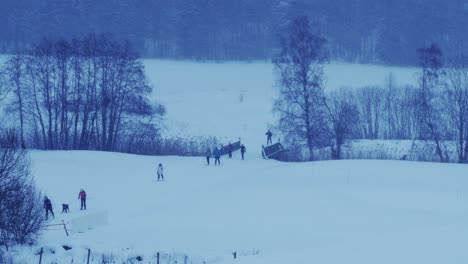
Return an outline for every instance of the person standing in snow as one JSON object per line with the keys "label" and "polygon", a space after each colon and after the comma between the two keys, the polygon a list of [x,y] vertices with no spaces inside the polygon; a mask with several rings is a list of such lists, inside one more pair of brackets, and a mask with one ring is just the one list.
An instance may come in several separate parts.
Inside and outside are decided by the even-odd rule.
{"label": "person standing in snow", "polygon": [[86,210],[86,191],[85,193],[84,189],[80,189],[79,196],[78,194],[78,199],[82,200],[81,201],[81,206],[80,210]]}
{"label": "person standing in snow", "polygon": [[207,165],[211,165],[210,164],[211,151],[208,147],[205,153],[205,156],[207,161]]}
{"label": "person standing in snow", "polygon": [[229,143],[227,147],[229,158],[232,158],[232,155],[233,147],[231,143]]}
{"label": "person standing in snow", "polygon": [[244,159],[244,155],[246,151],[246,148],[243,143],[240,148],[242,159],[243,161]]}
{"label": "person standing in snow", "polygon": [[270,144],[272,144],[272,135],[273,135],[270,130],[269,128],[268,130],[265,134],[267,137],[267,145]]}
{"label": "person standing in snow", "polygon": [[48,220],[48,213],[50,212],[53,217],[55,218],[52,208],[52,205],[50,199],[46,196],[45,195],[44,202],[44,207],[46,211],[46,220]]}
{"label": "person standing in snow", "polygon": [[220,165],[220,159],[221,153],[220,151],[216,146],[213,151],[213,153],[215,160],[215,166],[218,162],[218,165]]}
{"label": "person standing in snow", "polygon": [[164,181],[163,170],[163,165],[160,163],[159,163],[157,171],[158,179],[159,182],[161,178],[161,181]]}

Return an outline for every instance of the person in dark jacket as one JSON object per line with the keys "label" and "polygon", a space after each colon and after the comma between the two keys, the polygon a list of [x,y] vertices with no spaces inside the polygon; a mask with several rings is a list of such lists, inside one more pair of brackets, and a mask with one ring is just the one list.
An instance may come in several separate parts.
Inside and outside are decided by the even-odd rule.
{"label": "person in dark jacket", "polygon": [[86,210],[86,195],[87,195],[85,191],[82,188],[79,193],[78,198],[79,199],[81,200],[81,206],[80,210]]}
{"label": "person in dark jacket", "polygon": [[229,158],[232,158],[232,155],[233,147],[231,143],[229,143],[227,147],[227,151],[228,151]]}
{"label": "person in dark jacket", "polygon": [[215,160],[215,166],[218,162],[218,165],[220,165],[220,160],[221,152],[216,146],[213,151],[213,153]]}
{"label": "person in dark jacket", "polygon": [[272,144],[272,135],[273,135],[269,129],[265,134],[267,137],[267,145],[270,144]]}
{"label": "person in dark jacket", "polygon": [[49,211],[54,218],[55,218],[52,208],[52,205],[50,199],[46,196],[45,195],[44,202],[44,208],[46,211],[46,221],[48,218]]}
{"label": "person in dark jacket", "polygon": [[211,151],[208,147],[205,153],[206,161],[207,161],[207,165],[211,165],[210,164]]}
{"label": "person in dark jacket", "polygon": [[246,147],[242,144],[240,148],[242,159],[243,161],[244,159],[244,155],[246,151]]}

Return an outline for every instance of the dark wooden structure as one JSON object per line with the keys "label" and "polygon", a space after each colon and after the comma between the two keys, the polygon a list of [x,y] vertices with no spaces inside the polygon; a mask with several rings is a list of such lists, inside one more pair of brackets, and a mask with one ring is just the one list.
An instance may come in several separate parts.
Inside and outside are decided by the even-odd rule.
{"label": "dark wooden structure", "polygon": [[271,145],[265,146],[262,147],[262,155],[264,158],[271,159],[277,159],[281,153],[285,151],[284,147],[279,142]]}

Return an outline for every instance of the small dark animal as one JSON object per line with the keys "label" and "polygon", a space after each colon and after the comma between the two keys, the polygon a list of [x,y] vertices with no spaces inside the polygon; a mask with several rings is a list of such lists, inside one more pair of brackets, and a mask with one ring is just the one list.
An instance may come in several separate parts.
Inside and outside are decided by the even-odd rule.
{"label": "small dark animal", "polygon": [[63,212],[68,213],[69,211],[69,205],[67,204],[62,204],[62,213],[65,213]]}

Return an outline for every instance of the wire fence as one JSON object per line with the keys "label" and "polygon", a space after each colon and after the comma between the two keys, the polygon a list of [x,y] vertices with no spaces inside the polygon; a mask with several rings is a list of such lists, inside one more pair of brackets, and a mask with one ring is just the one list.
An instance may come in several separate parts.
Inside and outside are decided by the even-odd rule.
{"label": "wire fence", "polygon": [[130,251],[125,253],[121,252],[117,253],[113,252],[98,252],[94,251],[89,248],[74,249],[64,246],[64,250],[74,250],[79,252],[72,254],[66,259],[53,257],[57,250],[45,247],[41,247],[37,253],[39,260],[39,264],[60,263],[67,263],[106,264],[114,263],[131,264],[137,263],[158,264],[216,264],[221,263],[229,259],[234,260],[248,256],[254,256],[259,254],[259,250],[255,249],[248,250],[234,251],[230,253],[226,253],[225,256],[208,258],[193,256],[184,253],[157,251],[153,254],[144,256]]}

